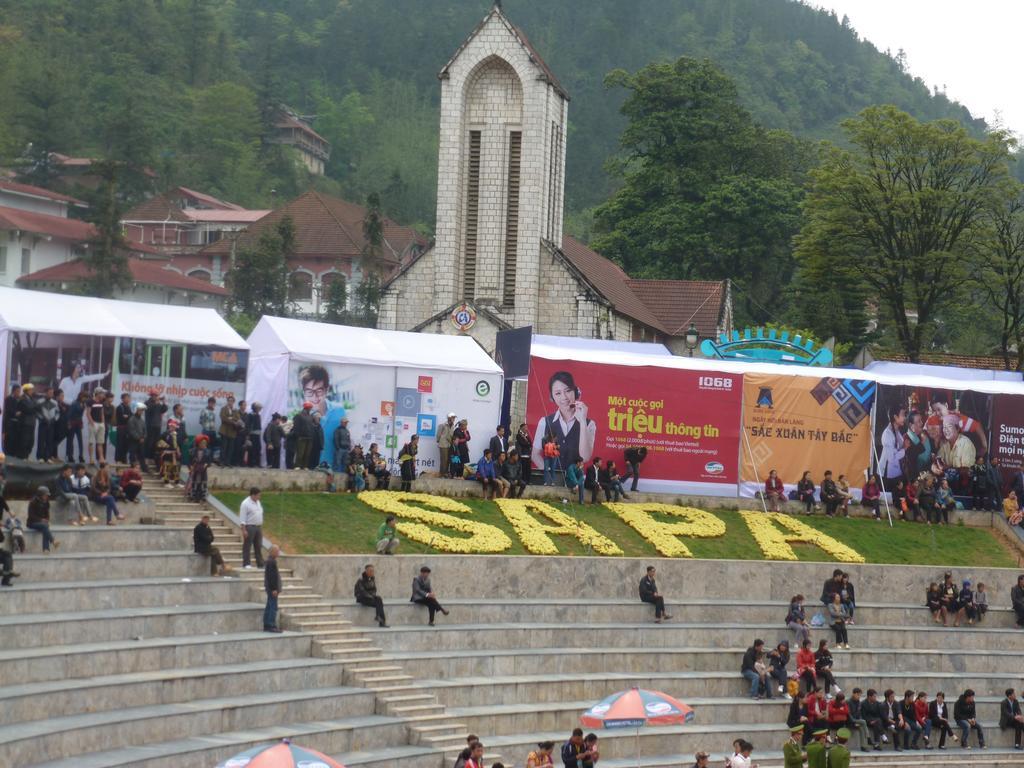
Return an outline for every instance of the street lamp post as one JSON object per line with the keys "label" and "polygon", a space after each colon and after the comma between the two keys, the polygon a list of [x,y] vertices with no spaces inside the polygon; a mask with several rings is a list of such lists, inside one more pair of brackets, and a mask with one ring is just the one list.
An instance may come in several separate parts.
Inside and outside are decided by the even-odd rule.
{"label": "street lamp post", "polygon": [[684,337],[685,343],[688,349],[690,358],[694,356],[694,351],[698,344],[699,338],[699,334],[698,330],[693,322],[691,322]]}

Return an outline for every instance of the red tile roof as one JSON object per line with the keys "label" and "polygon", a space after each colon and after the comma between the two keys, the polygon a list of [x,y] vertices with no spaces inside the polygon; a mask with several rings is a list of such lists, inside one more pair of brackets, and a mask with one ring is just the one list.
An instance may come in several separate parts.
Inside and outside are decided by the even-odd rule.
{"label": "red tile roof", "polygon": [[[227,296],[228,292],[224,287],[184,275],[177,271],[164,266],[164,262],[157,260],[146,260],[136,257],[128,257],[128,264],[134,283],[219,296]],[[77,259],[72,261],[37,271],[18,278],[17,283],[70,282],[79,281],[91,275],[83,260]]]}
{"label": "red tile roof", "polygon": [[46,235],[60,239],[78,243],[88,241],[96,235],[96,229],[89,223],[63,217],[27,211],[10,207],[0,206],[0,230],[19,230],[35,234]]}
{"label": "red tile roof", "polygon": [[658,318],[671,336],[684,335],[691,321],[695,324],[702,338],[714,338],[722,320],[723,303],[726,295],[726,282],[671,280],[643,280],[629,279],[628,284],[634,293]]}
{"label": "red tile roof", "polygon": [[[336,259],[341,258],[356,259],[360,257],[366,245],[362,230],[366,211],[365,207],[311,190],[252,224],[238,237],[236,248],[249,247],[257,242],[262,233],[275,226],[286,216],[290,216],[295,226],[295,257]],[[412,245],[426,246],[428,241],[412,229],[384,219],[384,260],[395,266]],[[230,254],[231,242],[225,238],[204,248],[202,252],[206,254]]]}
{"label": "red tile roof", "polygon": [[78,199],[36,186],[0,179],[0,191],[4,191],[16,194],[46,199],[48,200],[67,203],[71,205],[86,206],[85,202]]}
{"label": "red tile roof", "polygon": [[[997,355],[966,355],[947,353],[921,353],[919,364],[957,367],[984,370],[1006,370],[1004,359]],[[908,355],[883,351],[871,348],[870,353],[873,359],[881,361],[910,363]],[[1011,353],[1011,364],[1014,364],[1014,355]]]}
{"label": "red tile roof", "polygon": [[230,210],[245,210],[243,207],[236,204],[221,200],[210,195],[181,186],[178,186],[168,194],[183,194],[193,198],[215,209]]}
{"label": "red tile roof", "polygon": [[561,251],[568,260],[598,292],[610,302],[616,310],[653,329],[669,333],[669,329],[660,320],[631,289],[628,275],[617,265],[570,236],[564,236]]}

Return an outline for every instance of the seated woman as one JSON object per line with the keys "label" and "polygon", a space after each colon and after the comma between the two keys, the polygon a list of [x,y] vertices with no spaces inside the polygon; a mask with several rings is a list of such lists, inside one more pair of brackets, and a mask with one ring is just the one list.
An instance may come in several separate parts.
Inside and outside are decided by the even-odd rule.
{"label": "seated woman", "polygon": [[809,692],[814,690],[817,684],[817,673],[815,653],[811,649],[811,640],[807,639],[802,642],[800,650],[797,653],[796,661],[797,665],[797,673],[801,683],[805,685],[805,690]]}
{"label": "seated woman", "polygon": [[815,499],[815,494],[816,488],[811,476],[810,471],[805,471],[801,479],[797,485],[798,500],[805,505],[806,514],[810,514],[818,509]]}
{"label": "seated woman", "polygon": [[837,513],[847,517],[849,516],[849,506],[853,499],[852,493],[850,491],[850,486],[846,476],[841,474],[838,478],[837,483],[837,487],[840,499]]}
{"label": "seated woman", "polygon": [[764,499],[769,511],[777,512],[780,511],[780,506],[785,506],[786,500],[784,486],[781,480],[778,476],[776,470],[772,469],[764,485]]}
{"label": "seated woman", "polygon": [[386,460],[380,455],[377,443],[372,443],[366,455],[364,462],[367,474],[376,478],[376,488],[382,490],[389,488],[391,474],[387,467]]}
{"label": "seated woman", "polygon": [[881,483],[878,474],[872,474],[867,482],[862,488],[862,505],[871,509],[876,520],[880,520]]}
{"label": "seated woman", "polygon": [[186,499],[193,502],[201,502],[207,497],[208,467],[212,459],[212,451],[209,446],[209,437],[205,434],[200,434],[195,439],[193,446],[188,480],[185,490]]}
{"label": "seated woman", "polygon": [[116,525],[113,519],[124,520],[117,507],[116,501],[111,491],[111,482],[106,463],[101,461],[97,472],[92,480],[91,489],[91,500],[105,505],[106,511],[107,525]]}
{"label": "seated woman", "polygon": [[832,671],[833,667],[833,658],[828,647],[828,641],[825,639],[820,639],[818,646],[818,650],[814,653],[815,663],[815,668],[820,685],[827,691],[834,695],[840,690]]}
{"label": "seated woman", "polygon": [[1021,511],[1017,497],[1015,492],[1011,490],[1006,498],[1003,502],[1003,510],[1007,520],[1010,525],[1020,525],[1024,519],[1024,513]]}
{"label": "seated woman", "polygon": [[934,623],[945,623],[946,610],[941,600],[941,593],[939,586],[936,582],[932,582],[929,586],[926,592],[926,605],[933,617]]}

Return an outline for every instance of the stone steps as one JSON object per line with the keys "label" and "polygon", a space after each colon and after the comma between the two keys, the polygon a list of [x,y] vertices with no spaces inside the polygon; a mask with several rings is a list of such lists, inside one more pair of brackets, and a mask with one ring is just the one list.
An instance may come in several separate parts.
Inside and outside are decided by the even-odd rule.
{"label": "stone steps", "polygon": [[[930,768],[991,768],[995,766],[1024,766],[1024,758],[1019,751],[1001,748],[991,748],[983,752],[976,749],[969,751],[954,747],[944,751],[913,751],[905,753],[896,753],[892,751],[861,753],[855,747],[852,751],[853,763],[874,768],[916,768],[921,765],[926,765]],[[631,757],[611,759],[605,759],[603,755],[600,761],[601,768],[677,768],[690,765],[693,761],[693,754],[664,754],[655,756]],[[782,753],[773,745],[767,749],[756,749],[752,756],[761,768],[783,768]],[[710,766],[721,766],[727,754],[716,751],[711,753]]]}
{"label": "stone steps", "polygon": [[[471,617],[472,622],[566,623],[572,621],[603,623],[611,621],[648,622],[653,619],[653,607],[634,600],[598,600],[582,598],[578,600],[488,600],[484,602],[465,600],[445,600],[445,607],[451,609],[453,619]],[[677,602],[669,600],[666,605],[676,623],[694,623],[720,620],[729,614],[736,615],[741,610],[745,621],[761,624],[777,624],[781,628],[788,609],[788,601],[691,600]],[[911,604],[885,605],[868,603],[858,605],[855,614],[856,623],[849,628],[853,633],[860,624],[894,626],[934,626],[931,614],[924,606]],[[425,609],[400,597],[385,602],[388,623],[397,626],[424,623]],[[373,609],[358,605],[351,600],[332,600],[331,607],[358,627],[376,625]],[[1008,606],[992,606],[980,626],[1010,628],[1015,627],[1015,615]],[[808,620],[820,609],[820,605],[807,604]],[[827,627],[813,629],[822,636],[832,636],[832,631]]]}
{"label": "stone steps", "polygon": [[110,675],[117,675],[227,664],[308,657],[312,646],[310,635],[291,633],[277,635],[261,632],[211,634],[198,634],[188,637],[163,637],[125,640],[113,642],[85,643],[35,647],[30,653],[23,649],[0,649],[0,679],[21,684],[59,680],[71,680]]}
{"label": "stone steps", "polygon": [[[139,707],[51,718],[0,727],[0,747],[13,765],[23,765],[33,761],[55,760],[67,754],[86,753],[128,747],[153,741],[165,741],[246,728],[255,729],[292,721],[312,721],[329,711],[341,718],[361,716],[373,712],[373,695],[363,689],[337,687],[304,691],[270,692],[230,697],[205,698],[188,702]],[[404,728],[399,720],[394,720],[388,734],[398,737]]]}
{"label": "stone steps", "polygon": [[[454,653],[473,648],[526,648],[578,642],[581,647],[596,643],[606,646],[637,647],[657,647],[671,645],[730,645],[738,635],[751,637],[780,635],[779,625],[731,622],[682,624],[674,621],[659,625],[626,622],[589,624],[586,632],[566,631],[565,624],[547,623],[523,624],[519,623],[461,624],[445,623],[439,618],[436,627],[396,626],[387,628],[365,627],[360,630],[376,644],[385,649],[400,647],[405,650],[445,649]],[[980,627],[962,627],[954,632],[941,626],[893,627],[874,625],[858,625],[850,630],[850,642],[854,647],[865,648],[886,647],[916,649],[945,648],[949,653],[965,649],[986,650],[1012,650],[1021,648],[1020,629]]]}
{"label": "stone steps", "polygon": [[[523,674],[511,676],[485,676],[439,679],[417,678],[415,685],[433,694],[448,706],[456,707],[469,702],[515,702],[523,704],[550,704],[564,700],[575,701],[598,700],[609,694],[632,687],[662,690],[682,700],[713,697],[747,698],[749,685],[739,672],[682,672],[666,671],[638,675],[620,672],[565,674]],[[838,670],[835,677],[847,696],[856,686],[865,691],[872,687],[881,692],[888,688],[898,691],[900,698],[906,689],[924,690],[932,694],[941,690],[953,698],[967,688],[975,689],[980,701],[985,697],[1001,698],[1010,678],[1004,673],[984,677],[959,673],[936,674],[892,671],[862,675],[851,674]]]}
{"label": "stone steps", "polygon": [[[777,750],[789,736],[784,720],[777,723],[733,723],[709,724],[693,723],[685,725],[641,728],[639,732],[639,747],[641,756],[687,754],[691,756],[700,749],[708,750],[709,745],[728,745],[737,738],[744,738],[755,745],[755,757],[758,744],[767,749]],[[508,755],[526,755],[539,741],[552,740],[561,745],[567,739],[566,730],[534,731],[515,734],[489,736],[484,742],[487,748]],[[603,764],[605,759],[632,759],[635,763],[637,751],[637,731],[630,729],[599,731],[599,745]],[[987,745],[1004,748],[1012,746],[1012,733],[999,730],[997,722],[984,720],[981,724],[985,732]],[[936,750],[896,753],[890,743],[880,754],[890,756],[913,756],[917,765],[926,764],[932,754],[944,755]],[[953,747],[950,751],[960,752],[960,747]],[[970,743],[975,744],[973,735]]]}
{"label": "stone steps", "polygon": [[[448,713],[463,724],[468,732],[490,736],[518,733],[563,731],[568,733],[579,724],[579,716],[601,698],[623,688],[595,686],[593,697],[572,700],[567,693],[563,700],[553,702],[533,703],[516,700],[515,704],[485,704],[448,707]],[[746,696],[689,697],[682,695],[668,684],[655,688],[675,696],[694,708],[696,717],[692,724],[699,725],[733,721],[745,724],[774,725],[785,722],[790,703],[782,698],[769,701],[753,701]],[[998,723],[1001,695],[977,699],[979,716],[983,722]],[[493,698],[482,696],[464,701],[486,702],[499,699],[496,693]]]}
{"label": "stone steps", "polygon": [[[148,739],[143,746],[111,747],[71,758],[33,763],[37,768],[109,768],[130,766],[134,768],[208,768],[236,754],[256,746],[287,738],[327,754],[351,753],[368,755],[381,747],[404,743],[404,726],[399,719],[376,715],[359,715],[328,719],[321,718],[281,724],[271,722],[257,727],[247,727],[243,722],[236,728],[219,731],[204,730],[199,734],[159,740]],[[429,765],[433,768],[442,768],[439,760],[421,747],[395,751],[412,757],[412,761],[404,763],[404,768],[418,768]],[[381,764],[365,760],[361,762],[349,761],[346,765],[364,765],[368,768],[384,768]],[[106,728],[95,728],[97,734]],[[214,720],[226,719],[215,715]],[[430,763],[421,761],[428,756]]]}
{"label": "stone steps", "polygon": [[[559,674],[601,672],[656,673],[663,669],[682,671],[737,672],[745,649],[741,647],[671,646],[652,648],[605,647],[596,643],[591,647],[571,648],[563,647],[461,650],[456,655],[449,651],[385,651],[382,655],[399,663],[405,663],[421,677],[444,678],[525,674]],[[893,669],[922,674],[956,672],[975,674],[1001,673],[1012,676],[1019,671],[1019,651],[992,651],[962,650],[952,654],[940,649],[893,649],[881,646],[876,648],[854,648],[849,651],[835,651],[834,656],[837,672],[870,674]]]}
{"label": "stone steps", "polygon": [[247,661],[203,667],[179,668],[45,682],[35,682],[0,688],[0,726],[23,722],[42,711],[50,718],[202,700],[213,692],[222,697],[235,697],[264,693],[336,687],[341,685],[342,667],[332,661],[310,658],[288,658],[263,661]]}
{"label": "stone steps", "polygon": [[244,602],[249,596],[249,588],[235,579],[224,579],[217,577],[198,576],[178,578],[118,579],[62,582],[48,582],[34,583],[16,580],[13,588],[3,590],[4,613],[19,614],[50,612],[57,604],[69,612],[185,604],[215,605],[223,603]]}
{"label": "stone steps", "polygon": [[[191,552],[191,529],[159,525],[143,525],[120,522],[117,526],[98,525],[82,526],[56,525],[51,527],[52,533],[61,544],[61,551],[80,553],[90,552],[159,551]],[[26,554],[42,553],[42,535],[36,531],[26,530]]]}
{"label": "stone steps", "polygon": [[148,607],[60,613],[43,613],[0,617],[0,648],[9,649],[21,648],[32,649],[42,646],[124,640],[139,637],[162,637],[251,631],[260,627],[262,606],[254,603],[230,603],[214,605],[191,605]]}
{"label": "stone steps", "polygon": [[57,582],[111,579],[164,578],[169,574],[185,577],[210,575],[208,559],[183,551],[174,552],[146,551],[118,552],[114,551],[78,553],[61,548],[48,555],[40,554],[27,554],[16,557],[16,570],[22,574],[19,583]]}

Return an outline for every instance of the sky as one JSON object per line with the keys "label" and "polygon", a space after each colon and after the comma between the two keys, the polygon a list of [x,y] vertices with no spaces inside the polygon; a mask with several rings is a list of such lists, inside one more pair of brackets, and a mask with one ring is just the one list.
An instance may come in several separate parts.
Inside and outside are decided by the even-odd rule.
{"label": "sky", "polygon": [[1018,82],[1021,63],[1020,46],[1024,29],[1024,0],[810,0],[810,4],[835,11],[840,20],[845,13],[862,39],[870,40],[879,50],[891,49],[894,55],[901,47],[906,53],[910,74],[921,78],[930,88],[937,85],[948,97],[965,105],[973,115],[984,117],[990,124],[997,123],[1020,136],[1024,135],[1024,103]]}

